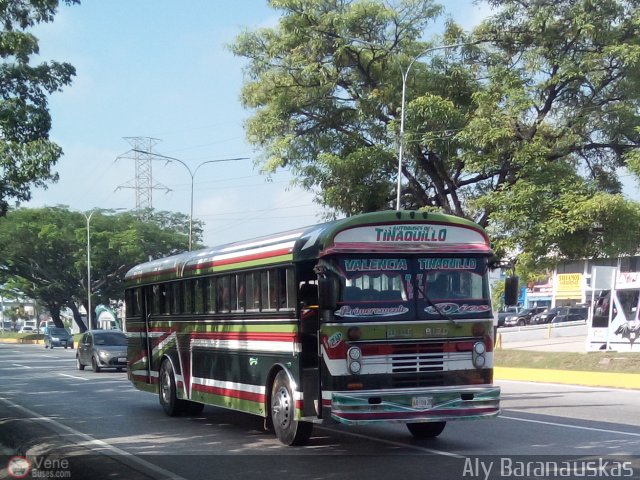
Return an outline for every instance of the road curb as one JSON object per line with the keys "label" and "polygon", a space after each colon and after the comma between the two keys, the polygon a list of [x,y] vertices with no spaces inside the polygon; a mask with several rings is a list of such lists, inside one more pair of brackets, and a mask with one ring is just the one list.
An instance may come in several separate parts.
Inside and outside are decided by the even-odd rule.
{"label": "road curb", "polygon": [[43,344],[45,340],[39,339],[34,339],[12,338],[0,338],[0,343],[17,344]]}
{"label": "road curb", "polygon": [[560,370],[526,368],[494,367],[494,379],[499,380],[509,380],[533,382],[566,384],[586,386],[631,389],[640,389],[640,374],[636,374],[609,372],[570,371]]}

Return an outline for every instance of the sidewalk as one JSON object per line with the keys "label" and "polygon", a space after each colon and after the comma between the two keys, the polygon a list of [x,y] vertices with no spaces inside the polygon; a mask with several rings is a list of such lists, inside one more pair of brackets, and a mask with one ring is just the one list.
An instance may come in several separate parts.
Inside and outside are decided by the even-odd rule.
{"label": "sidewalk", "polygon": [[[598,387],[630,389],[640,389],[640,371],[636,374],[612,372],[570,371],[533,368],[494,367],[494,379],[499,380],[526,381],[530,382],[553,383]],[[498,356],[500,350],[525,350],[541,352],[557,352],[586,353],[586,335],[564,336],[531,339],[527,340],[517,339],[516,335],[503,335],[499,332],[499,336],[496,343],[496,351]],[[509,336],[515,339],[510,341]]]}

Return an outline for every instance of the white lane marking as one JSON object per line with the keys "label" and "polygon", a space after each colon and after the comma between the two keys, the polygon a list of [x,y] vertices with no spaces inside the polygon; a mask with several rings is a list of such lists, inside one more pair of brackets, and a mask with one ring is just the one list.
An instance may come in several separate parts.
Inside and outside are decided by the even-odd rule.
{"label": "white lane marking", "polygon": [[595,428],[596,427],[589,427],[574,425],[558,423],[538,420],[518,418],[501,415],[497,418],[533,423],[542,424],[552,426],[568,428],[576,429],[581,430],[594,431],[604,433],[612,433],[629,436],[640,437],[640,433],[627,432],[615,430]]}
{"label": "white lane marking", "polygon": [[72,375],[60,373],[57,374],[60,376],[62,376],[70,378],[77,379],[85,381],[86,381],[90,380],[88,378],[80,377]]}
{"label": "white lane marking", "polygon": [[42,416],[36,412],[16,404],[5,398],[0,397],[1,402],[30,416],[29,420],[40,421],[50,424],[53,427],[81,438],[91,445],[109,450],[110,452],[124,458],[114,459],[126,464],[136,464],[172,480],[187,480],[187,479],[144,460],[131,453],[121,449],[103,441],[92,437],[47,417]]}
{"label": "white lane marking", "polygon": [[27,368],[27,369],[31,369],[33,367],[29,366],[15,363],[11,364],[16,367]]}
{"label": "white lane marking", "polygon": [[382,438],[365,435],[348,431],[332,429],[332,428],[314,425],[314,429],[322,430],[336,434],[345,435],[365,439],[371,441],[382,443],[398,447],[402,447],[439,455],[462,459],[467,458],[466,456],[444,451],[422,447],[405,443],[382,439]]}

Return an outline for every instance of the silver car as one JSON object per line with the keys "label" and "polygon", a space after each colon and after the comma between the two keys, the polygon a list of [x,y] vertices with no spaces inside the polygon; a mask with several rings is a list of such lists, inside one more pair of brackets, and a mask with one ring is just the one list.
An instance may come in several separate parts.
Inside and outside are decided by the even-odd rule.
{"label": "silver car", "polygon": [[99,372],[105,368],[113,368],[121,372],[127,365],[127,337],[122,331],[116,330],[92,330],[84,333],[77,347],[76,360],[78,370],[84,370],[85,366],[91,366],[94,372]]}

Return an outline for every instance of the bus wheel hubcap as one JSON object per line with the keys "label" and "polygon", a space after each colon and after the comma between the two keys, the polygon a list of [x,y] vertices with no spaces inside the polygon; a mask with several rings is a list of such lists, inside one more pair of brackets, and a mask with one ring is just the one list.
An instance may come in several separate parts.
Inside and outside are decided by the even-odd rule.
{"label": "bus wheel hubcap", "polygon": [[165,371],[162,378],[162,394],[163,400],[164,402],[168,402],[170,397],[170,381],[168,373]]}
{"label": "bus wheel hubcap", "polygon": [[286,428],[290,421],[290,406],[291,406],[289,393],[286,388],[282,387],[276,392],[273,404],[272,411],[274,423]]}

